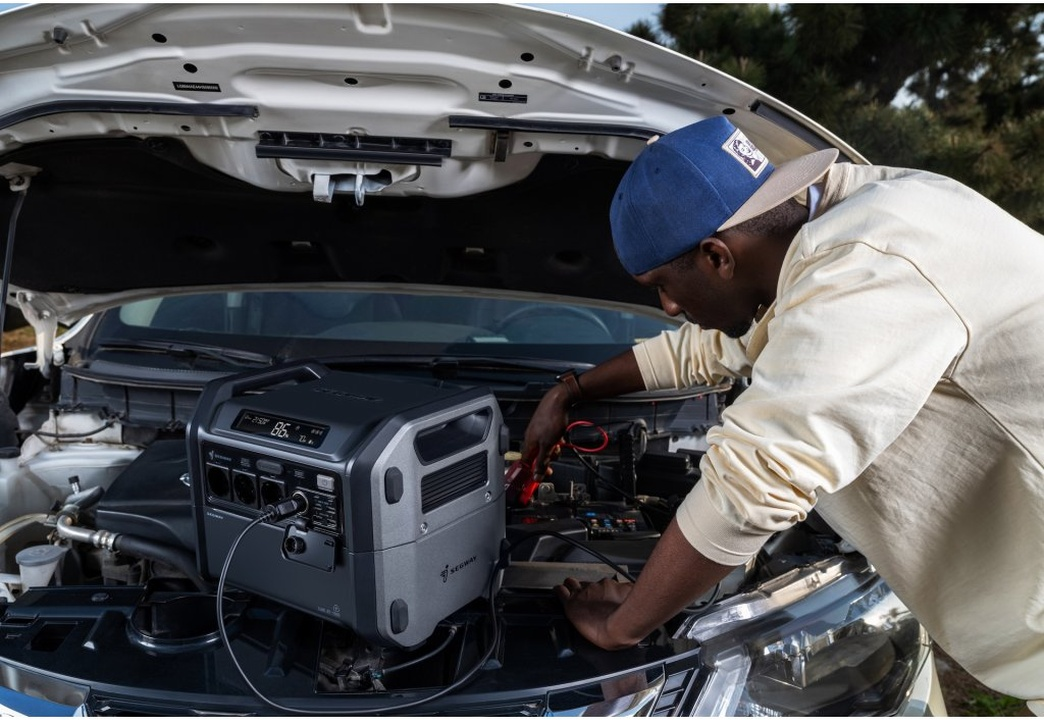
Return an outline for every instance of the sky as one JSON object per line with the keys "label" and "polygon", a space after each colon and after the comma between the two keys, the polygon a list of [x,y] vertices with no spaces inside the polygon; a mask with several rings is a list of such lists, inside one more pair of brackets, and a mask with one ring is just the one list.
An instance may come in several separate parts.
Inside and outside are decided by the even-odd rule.
{"label": "sky", "polygon": [[[619,30],[624,30],[640,19],[652,20],[659,9],[660,3],[527,3],[522,4],[549,9],[589,19]],[[18,3],[0,3],[0,11],[20,5]]]}
{"label": "sky", "polygon": [[589,19],[619,30],[625,30],[638,20],[643,19],[653,21],[662,3],[526,3],[522,4],[553,10]]}

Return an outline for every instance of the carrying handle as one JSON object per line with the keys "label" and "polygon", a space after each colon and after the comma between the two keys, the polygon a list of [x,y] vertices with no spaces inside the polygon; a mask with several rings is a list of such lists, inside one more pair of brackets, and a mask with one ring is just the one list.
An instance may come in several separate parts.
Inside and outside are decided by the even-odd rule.
{"label": "carrying handle", "polygon": [[[221,403],[232,398],[241,396],[255,390],[259,390],[281,382],[294,381],[298,384],[318,380],[330,373],[329,368],[315,361],[307,360],[283,364],[239,376],[233,379],[221,379],[212,383],[205,392],[210,407],[216,407]],[[201,398],[200,407],[206,407],[203,403]]]}

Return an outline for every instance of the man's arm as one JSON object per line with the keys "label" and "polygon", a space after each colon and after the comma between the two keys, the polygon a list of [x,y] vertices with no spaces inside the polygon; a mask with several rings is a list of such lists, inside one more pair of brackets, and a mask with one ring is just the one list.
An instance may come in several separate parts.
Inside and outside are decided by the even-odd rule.
{"label": "man's arm", "polygon": [[673,520],[658,542],[648,562],[633,586],[609,580],[584,584],[571,577],[554,590],[563,603],[567,617],[585,638],[602,648],[612,650],[633,646],[711,588],[731,571],[731,567],[713,562],[692,547]]}
{"label": "man's arm", "polygon": [[[731,571],[732,567],[712,562],[690,544],[673,520],[660,540],[635,585],[607,580],[584,585],[569,577],[554,590],[562,600],[568,617],[586,638],[603,648],[614,649],[632,646],[706,592]],[[579,380],[582,401],[592,401],[650,389],[637,354],[639,350],[648,355],[647,344],[641,344],[583,373]],[[577,400],[566,385],[560,384],[546,393],[533,415],[523,441],[523,457],[534,457],[538,468],[548,461],[552,448],[561,438],[568,423],[568,412]],[[740,342],[729,339],[708,340],[706,349],[697,341],[703,334],[697,327],[686,325],[682,331],[663,334],[652,342],[660,349],[658,355],[696,357],[702,358],[706,352],[727,350],[732,363],[742,368],[747,361]],[[704,382],[703,371],[710,375],[711,369],[725,376],[740,375],[722,363],[701,360],[684,373],[664,373],[666,379],[654,377],[656,387],[674,387],[692,382]]]}
{"label": "man's arm", "polygon": [[[568,422],[568,412],[576,401],[564,384],[558,384],[545,394],[534,413],[525,433],[522,449],[523,457],[534,457],[538,468],[547,462],[551,449],[562,437]],[[644,390],[645,385],[633,351],[628,350],[583,373],[578,379],[582,401],[591,401]]]}
{"label": "man's arm", "polygon": [[[702,383],[715,384],[726,379],[748,376],[750,364],[743,341],[727,337],[717,331],[705,331],[697,326],[686,323],[674,331],[666,332],[647,340],[583,373],[578,379],[582,401],[593,401],[645,390],[683,387]],[[559,384],[546,393],[536,409],[525,434],[522,447],[523,457],[536,459],[538,467],[548,461],[551,449],[561,438],[568,423],[568,412],[577,400],[566,385]]]}

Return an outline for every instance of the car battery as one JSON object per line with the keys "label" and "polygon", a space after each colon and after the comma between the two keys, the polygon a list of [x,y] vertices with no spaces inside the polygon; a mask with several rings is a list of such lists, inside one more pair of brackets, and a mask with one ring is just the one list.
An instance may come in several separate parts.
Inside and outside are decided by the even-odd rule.
{"label": "car battery", "polygon": [[[199,567],[204,576],[218,577],[235,543],[226,576],[227,583],[350,628],[374,644],[408,647],[427,639],[440,621],[488,591],[504,533],[503,456],[508,436],[495,397],[484,388],[449,388],[420,380],[402,380],[334,370],[312,361],[215,380],[206,386],[189,427],[188,438]],[[278,522],[264,521],[244,532],[269,504],[295,496],[307,507],[298,515]]]}

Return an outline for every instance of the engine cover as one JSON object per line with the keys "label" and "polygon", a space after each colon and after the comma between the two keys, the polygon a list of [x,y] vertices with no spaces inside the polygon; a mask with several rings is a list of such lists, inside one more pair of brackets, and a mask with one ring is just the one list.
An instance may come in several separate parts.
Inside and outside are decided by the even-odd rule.
{"label": "engine cover", "polygon": [[300,363],[213,381],[204,389],[188,432],[199,568],[205,577],[218,577],[237,538],[266,505],[296,494],[307,501],[307,511],[279,523],[261,522],[240,538],[227,571],[227,583],[349,627],[375,644],[409,647],[426,639],[442,619],[486,593],[504,534],[503,454],[508,436],[495,398],[487,389],[447,389],[428,383],[333,371],[319,363]]}

